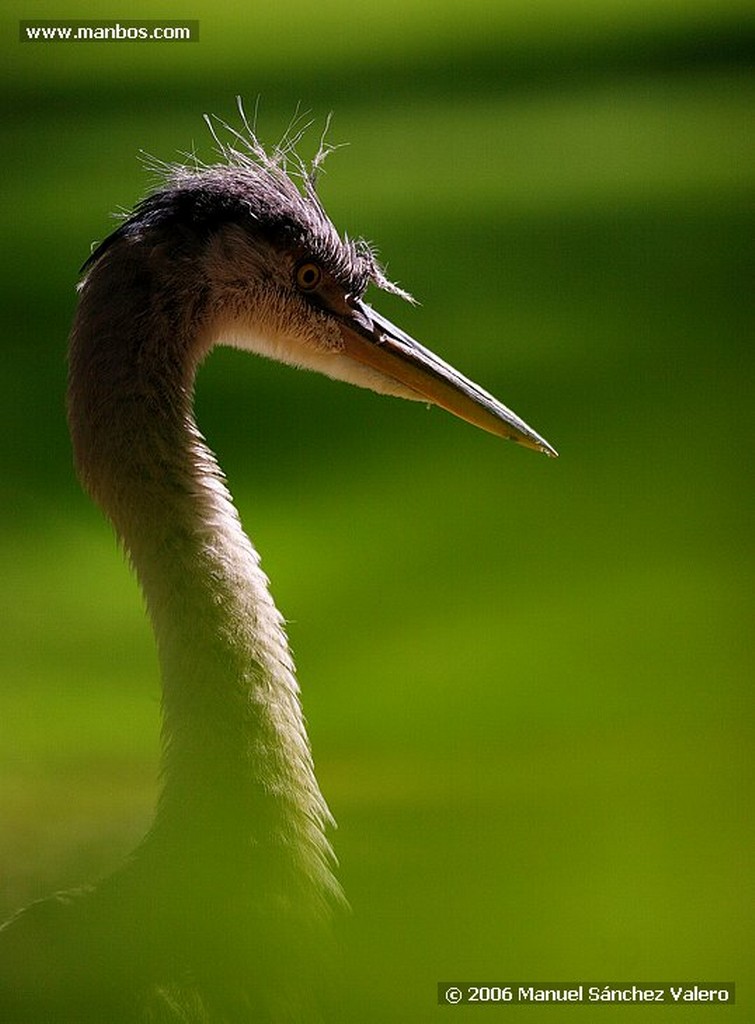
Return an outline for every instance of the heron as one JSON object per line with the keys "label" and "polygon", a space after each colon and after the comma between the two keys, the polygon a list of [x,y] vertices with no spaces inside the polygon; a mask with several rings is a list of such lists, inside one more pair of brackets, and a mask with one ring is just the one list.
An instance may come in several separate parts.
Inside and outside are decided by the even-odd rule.
{"label": "heron", "polygon": [[552,456],[555,450],[511,410],[373,309],[364,298],[368,287],[411,298],[388,278],[371,244],[338,233],[318,196],[317,173],[330,147],[323,141],[310,164],[296,156],[298,133],[268,151],[238,105],[243,123],[222,133],[207,117],[219,150],[216,161],[163,164],[161,181],[94,250],[84,265],[69,344],[68,417],[75,467],[83,487],[109,518],[136,575],[156,640],[162,685],[161,786],[152,825],[121,867],[97,883],[39,900],[21,911],[0,930],[0,1019],[11,1024],[76,1024],[312,1022],[333,922],[345,904],[328,835],[333,820],[317,782],[286,631],[255,549],[244,531],[220,467],[195,422],[193,400],[196,371],[215,345],[228,345],[383,393],[437,405],[489,432]]}

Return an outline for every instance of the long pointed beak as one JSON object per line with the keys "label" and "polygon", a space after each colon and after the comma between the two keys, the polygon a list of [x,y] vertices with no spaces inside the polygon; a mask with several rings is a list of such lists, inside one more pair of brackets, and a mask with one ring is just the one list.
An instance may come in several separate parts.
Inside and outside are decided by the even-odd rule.
{"label": "long pointed beak", "polygon": [[553,457],[558,454],[551,445],[513,412],[495,398],[376,312],[367,304],[352,298],[348,300],[351,313],[339,317],[346,355],[374,369],[414,391],[419,398],[439,406],[482,429]]}

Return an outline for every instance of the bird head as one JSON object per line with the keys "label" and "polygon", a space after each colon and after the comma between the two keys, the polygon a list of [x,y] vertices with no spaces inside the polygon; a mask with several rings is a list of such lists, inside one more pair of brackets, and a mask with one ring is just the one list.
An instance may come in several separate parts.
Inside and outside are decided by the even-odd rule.
{"label": "bird head", "polygon": [[388,280],[370,243],[341,236],[325,211],[316,189],[316,172],[328,150],[323,146],[309,169],[296,157],[291,145],[283,145],[269,155],[245,120],[244,135],[225,125],[233,141],[225,143],[213,129],[223,161],[210,165],[160,165],[164,178],[159,188],[136,206],[124,223],[94,251],[87,264],[95,264],[116,242],[155,254],[171,280],[161,291],[174,296],[190,282],[191,298],[185,297],[181,308],[195,310],[201,349],[222,342],[383,393],[437,405],[485,430],[555,457],[556,451],[515,413],[372,308],[363,298],[369,286],[415,301],[402,288]]}

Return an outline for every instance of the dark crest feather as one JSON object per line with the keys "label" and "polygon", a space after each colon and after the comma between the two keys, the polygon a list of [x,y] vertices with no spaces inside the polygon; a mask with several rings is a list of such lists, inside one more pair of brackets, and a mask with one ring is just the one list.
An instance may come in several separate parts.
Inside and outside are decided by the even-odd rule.
{"label": "dark crest feather", "polygon": [[178,226],[188,228],[201,238],[208,237],[225,223],[238,223],[281,243],[299,246],[312,258],[319,260],[353,294],[362,295],[369,283],[413,302],[409,294],[387,279],[372,246],[364,240],[341,237],[328,216],[317,193],[317,178],[328,155],[338,147],[325,142],[330,119],[326,123],[317,152],[308,166],[299,156],[296,147],[312,123],[296,113],[281,142],[269,153],[248,121],[239,97],[238,106],[242,131],[215,117],[204,115],[222,162],[205,164],[192,154],[188,163],[165,163],[149,157],[148,164],[162,179],[156,190],[138,203],[120,226],[96,247],[81,269],[88,270],[118,239],[146,237],[154,229]]}

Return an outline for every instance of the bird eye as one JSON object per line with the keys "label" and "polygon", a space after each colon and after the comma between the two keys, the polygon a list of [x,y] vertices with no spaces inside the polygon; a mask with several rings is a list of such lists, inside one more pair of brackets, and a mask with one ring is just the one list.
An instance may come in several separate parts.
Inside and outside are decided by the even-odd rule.
{"label": "bird eye", "polygon": [[296,272],[296,285],[303,291],[310,291],[317,287],[322,277],[322,272],[320,267],[317,263],[311,262],[304,262],[297,267]]}

